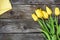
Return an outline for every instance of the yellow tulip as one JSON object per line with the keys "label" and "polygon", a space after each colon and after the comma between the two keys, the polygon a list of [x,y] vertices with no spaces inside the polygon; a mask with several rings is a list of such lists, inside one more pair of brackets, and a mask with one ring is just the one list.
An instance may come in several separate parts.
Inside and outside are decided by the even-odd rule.
{"label": "yellow tulip", "polygon": [[48,7],[46,5],[46,10],[49,16],[50,15],[52,14],[52,10]]}
{"label": "yellow tulip", "polygon": [[33,12],[32,17],[35,22],[36,20],[37,22],[38,18]]}
{"label": "yellow tulip", "polygon": [[9,0],[0,0],[0,15],[11,9],[12,9],[12,8],[11,4]]}
{"label": "yellow tulip", "polygon": [[55,7],[55,15],[58,16],[60,14],[59,9],[58,7]]}
{"label": "yellow tulip", "polygon": [[45,19],[48,19],[48,13],[44,11],[42,11],[43,15],[44,20]]}
{"label": "yellow tulip", "polygon": [[35,12],[38,17],[38,18],[42,18],[43,16],[41,9],[37,9],[36,11],[35,9]]}

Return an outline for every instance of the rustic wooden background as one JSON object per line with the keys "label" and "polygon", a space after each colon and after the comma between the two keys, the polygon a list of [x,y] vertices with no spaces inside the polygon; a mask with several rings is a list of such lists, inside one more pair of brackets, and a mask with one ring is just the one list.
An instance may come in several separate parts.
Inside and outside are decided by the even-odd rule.
{"label": "rustic wooden background", "polygon": [[34,22],[31,16],[31,15],[34,11],[36,8],[41,8],[45,10],[45,6],[48,5],[50,7],[52,7],[50,8],[54,11],[53,9],[55,9],[53,8],[57,6],[60,7],[60,0],[10,0],[12,4],[13,9],[12,10],[7,12],[4,14],[0,16],[0,40],[44,40],[44,39],[41,33],[40,34],[40,30],[37,30],[41,28],[40,27],[37,23],[38,22]]}

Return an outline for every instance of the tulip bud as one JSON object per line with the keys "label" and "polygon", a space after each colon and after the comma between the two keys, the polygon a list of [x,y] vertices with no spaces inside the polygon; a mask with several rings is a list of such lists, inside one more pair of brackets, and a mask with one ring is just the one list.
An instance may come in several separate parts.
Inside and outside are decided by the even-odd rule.
{"label": "tulip bud", "polygon": [[32,17],[35,22],[36,20],[37,22],[38,18],[33,12]]}
{"label": "tulip bud", "polygon": [[44,11],[42,11],[43,15],[44,20],[45,19],[48,19],[48,13]]}
{"label": "tulip bud", "polygon": [[48,7],[46,5],[46,10],[49,16],[50,15],[52,14],[52,10]]}
{"label": "tulip bud", "polygon": [[38,17],[38,18],[42,18],[43,16],[41,9],[37,9],[36,11],[35,9],[35,12]]}
{"label": "tulip bud", "polygon": [[55,7],[55,14],[57,17],[60,13],[59,12],[59,8],[57,7]]}

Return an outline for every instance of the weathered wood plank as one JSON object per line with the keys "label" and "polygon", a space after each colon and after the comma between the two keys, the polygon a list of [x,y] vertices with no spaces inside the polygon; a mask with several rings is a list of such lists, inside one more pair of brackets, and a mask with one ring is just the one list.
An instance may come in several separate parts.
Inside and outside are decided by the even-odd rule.
{"label": "weathered wood plank", "polygon": [[37,23],[33,22],[33,20],[28,20],[16,19],[0,19],[0,33],[16,33],[14,32],[18,33],[16,32],[20,33],[33,32],[41,32],[38,30],[36,30],[40,28],[38,24],[37,26]]}
{"label": "weathered wood plank", "polygon": [[43,40],[43,38],[41,34],[0,34],[0,40]]}
{"label": "weathered wood plank", "polygon": [[11,0],[12,4],[42,4],[40,3],[45,4],[50,4],[55,3],[55,0]]}

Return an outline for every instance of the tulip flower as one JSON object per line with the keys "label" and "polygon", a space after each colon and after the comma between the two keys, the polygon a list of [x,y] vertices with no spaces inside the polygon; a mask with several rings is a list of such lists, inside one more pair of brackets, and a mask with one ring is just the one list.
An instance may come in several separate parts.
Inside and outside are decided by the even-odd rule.
{"label": "tulip flower", "polygon": [[44,20],[45,19],[48,19],[48,13],[44,11],[42,11],[43,15]]}
{"label": "tulip flower", "polygon": [[50,15],[52,14],[52,10],[48,7],[46,5],[46,10],[49,16]]}
{"label": "tulip flower", "polygon": [[38,17],[38,18],[42,18],[43,16],[41,9],[37,9],[36,11],[35,9],[35,12]]}
{"label": "tulip flower", "polygon": [[59,9],[58,7],[55,7],[55,15],[58,16],[60,14]]}
{"label": "tulip flower", "polygon": [[36,20],[37,22],[38,18],[33,12],[32,17],[35,22]]}
{"label": "tulip flower", "polygon": [[12,9],[12,8],[11,4],[9,0],[0,0],[0,15],[11,9]]}

